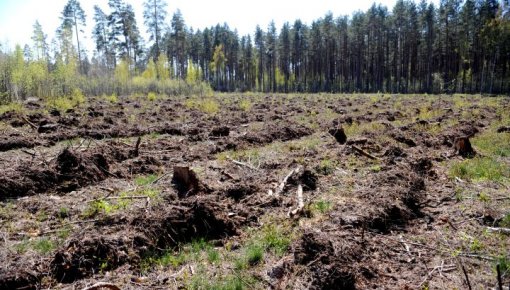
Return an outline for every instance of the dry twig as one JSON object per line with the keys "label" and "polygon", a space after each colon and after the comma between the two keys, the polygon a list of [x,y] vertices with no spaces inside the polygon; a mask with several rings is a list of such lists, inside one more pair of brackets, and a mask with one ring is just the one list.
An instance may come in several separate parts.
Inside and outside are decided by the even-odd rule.
{"label": "dry twig", "polygon": [[291,217],[295,216],[299,214],[303,211],[304,206],[303,195],[303,188],[301,184],[299,184],[297,190],[296,194],[297,198],[297,207],[289,212],[289,217]]}
{"label": "dry twig", "polygon": [[269,194],[270,196],[273,195],[278,196],[283,192],[284,188],[287,183],[288,179],[293,175],[298,173],[301,169],[301,166],[298,166],[297,168],[289,172],[290,173],[286,176],[285,177],[280,184],[279,184],[274,193],[273,192],[272,190],[269,190]]}
{"label": "dry twig", "polygon": [[351,145],[352,148],[356,150],[356,151],[362,155],[374,160],[379,160],[379,158],[365,151],[359,147],[355,145]]}
{"label": "dry twig", "polygon": [[99,282],[91,286],[83,288],[83,290],[99,290],[104,288],[112,290],[121,290],[121,288],[120,288],[114,284],[110,283],[103,282]]}
{"label": "dry twig", "polygon": [[487,227],[487,230],[491,232],[495,232],[500,234],[509,235],[510,235],[510,228],[505,228],[491,227]]}
{"label": "dry twig", "polygon": [[228,158],[229,160],[235,164],[246,167],[253,170],[258,171],[259,169],[255,167],[250,164],[236,160],[232,159],[229,156]]}

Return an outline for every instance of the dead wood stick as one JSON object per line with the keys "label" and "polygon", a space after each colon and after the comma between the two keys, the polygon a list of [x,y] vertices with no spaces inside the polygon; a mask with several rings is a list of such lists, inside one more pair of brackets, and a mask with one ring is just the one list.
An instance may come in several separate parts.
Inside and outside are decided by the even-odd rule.
{"label": "dead wood stick", "polygon": [[501,274],[500,264],[498,263],[496,267],[497,272],[498,288],[499,290],[503,290],[503,286]]}
{"label": "dead wood stick", "polygon": [[29,152],[29,151],[25,149],[21,149],[20,151],[33,157],[34,157],[38,154],[37,153]]}
{"label": "dead wood stick", "polygon": [[38,126],[29,121],[25,116],[22,116],[21,119],[31,127],[36,130],[38,130]]}
{"label": "dead wood stick", "polygon": [[[275,196],[279,196],[283,191],[286,184],[288,180],[292,175],[296,174],[300,171],[301,167],[302,166],[298,166],[298,167],[291,171],[287,175],[278,186],[275,191],[274,194]],[[270,195],[272,195],[272,191],[270,191]]]}
{"label": "dead wood stick", "polygon": [[141,142],[141,138],[140,135],[137,139],[135,146],[134,155],[136,157],[140,156],[139,155],[139,147]]}
{"label": "dead wood stick", "polygon": [[246,167],[248,168],[256,171],[259,170],[259,169],[255,167],[250,164],[236,160],[232,159],[229,156],[228,159],[235,164]]}
{"label": "dead wood stick", "polygon": [[120,288],[114,284],[110,283],[103,282],[99,282],[91,286],[83,288],[83,290],[98,290],[104,288],[106,288],[112,290],[121,290],[121,288]]}
{"label": "dead wood stick", "polygon": [[104,200],[111,200],[128,199],[145,199],[149,196],[138,195],[134,195],[136,196],[119,196],[109,197],[101,198]]}
{"label": "dead wood stick", "polygon": [[448,272],[456,269],[457,267],[457,266],[453,264],[451,265],[442,265],[436,266],[427,274],[425,278],[418,286],[418,288],[421,288],[423,284],[425,284],[432,276],[435,271],[436,271],[441,274],[443,272]]}
{"label": "dead wood stick", "polygon": [[503,228],[491,227],[487,227],[487,230],[491,232],[496,232],[500,234],[509,235],[510,235],[510,228]]}
{"label": "dead wood stick", "polygon": [[469,277],[463,263],[462,262],[460,258],[459,261],[459,262],[465,277],[467,285],[469,290],[472,290],[472,287],[470,282]]}
{"label": "dead wood stick", "polygon": [[473,258],[487,261],[491,261],[492,262],[496,260],[495,258],[488,256],[481,255],[468,253],[460,253],[457,255],[469,258]]}
{"label": "dead wood stick", "polygon": [[304,207],[303,194],[303,188],[301,184],[299,184],[297,190],[296,194],[297,198],[297,208],[294,209],[289,212],[289,217],[291,217],[295,216],[300,213],[301,213]]}
{"label": "dead wood stick", "polygon": [[359,153],[362,155],[374,160],[379,160],[379,158],[365,151],[359,147],[355,145],[351,145],[353,149],[354,149]]}
{"label": "dead wood stick", "polygon": [[168,173],[164,174],[159,177],[150,184],[153,185],[157,183],[162,179],[172,174],[173,173]]}

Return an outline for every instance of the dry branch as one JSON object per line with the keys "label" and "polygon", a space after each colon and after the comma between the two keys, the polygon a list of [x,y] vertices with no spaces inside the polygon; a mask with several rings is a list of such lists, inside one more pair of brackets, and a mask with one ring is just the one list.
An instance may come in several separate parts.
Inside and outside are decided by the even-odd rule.
{"label": "dry branch", "polygon": [[38,126],[29,121],[25,116],[22,116],[21,119],[31,127],[36,130],[38,130]]}
{"label": "dry branch", "polygon": [[500,234],[509,235],[510,235],[510,228],[503,228],[491,227],[487,227],[487,230],[491,232],[496,232]]}
{"label": "dry branch", "polygon": [[139,156],[139,147],[141,142],[141,138],[140,135],[137,139],[135,146],[134,152],[134,156],[137,157]]}
{"label": "dry branch", "polygon": [[283,192],[284,188],[287,183],[288,179],[293,175],[298,173],[301,169],[301,166],[298,166],[298,167],[291,171],[287,175],[278,186],[275,191],[274,194],[272,190],[269,190],[269,195],[273,195],[278,196]]}
{"label": "dry branch", "polygon": [[362,155],[374,160],[378,160],[379,158],[365,151],[359,147],[355,145],[351,145],[353,149],[354,149],[359,153]]}
{"label": "dry branch", "polygon": [[228,159],[235,164],[246,167],[248,168],[256,171],[259,170],[259,169],[255,167],[250,164],[236,160],[232,159],[229,156]]}
{"label": "dry branch", "polygon": [[301,184],[299,184],[297,190],[296,194],[297,198],[297,207],[289,212],[289,217],[293,217],[299,214],[303,211],[304,206],[303,193],[303,188]]}
{"label": "dry branch", "polygon": [[120,288],[114,284],[110,283],[103,282],[99,282],[91,286],[83,288],[82,290],[99,290],[104,288],[112,290],[121,290],[121,288]]}

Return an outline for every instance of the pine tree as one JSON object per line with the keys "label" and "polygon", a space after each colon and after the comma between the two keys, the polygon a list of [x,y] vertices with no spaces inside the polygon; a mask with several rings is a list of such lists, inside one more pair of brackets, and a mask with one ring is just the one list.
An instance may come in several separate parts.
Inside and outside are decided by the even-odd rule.
{"label": "pine tree", "polygon": [[78,0],[69,0],[65,6],[61,17],[62,23],[61,28],[62,30],[71,29],[71,31],[74,27],[74,32],[76,37],[78,54],[78,60],[80,67],[81,71],[81,66],[82,60],[80,42],[79,32],[84,32],[80,27],[86,25],[86,17],[85,13],[80,4]]}
{"label": "pine tree", "polygon": [[47,36],[43,31],[42,27],[38,21],[37,20],[33,26],[33,34],[31,38],[33,42],[35,55],[37,59],[37,60],[46,59],[48,58],[48,51]]}
{"label": "pine tree", "polygon": [[162,33],[165,28],[165,22],[167,14],[166,7],[167,9],[167,2],[164,0],[146,0],[144,3],[144,23],[147,28],[147,32],[150,36],[149,40],[154,42],[153,48],[151,50],[151,54],[156,60],[159,55],[161,51],[160,45],[162,37]]}

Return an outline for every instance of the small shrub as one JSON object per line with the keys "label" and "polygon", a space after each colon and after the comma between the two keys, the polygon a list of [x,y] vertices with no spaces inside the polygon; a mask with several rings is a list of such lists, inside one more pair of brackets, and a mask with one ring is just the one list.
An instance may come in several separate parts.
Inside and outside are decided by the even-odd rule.
{"label": "small shrub", "polygon": [[105,95],[104,97],[108,102],[113,103],[118,103],[119,100],[116,94],[115,93],[108,96]]}
{"label": "small shrub", "polygon": [[156,100],[157,98],[157,97],[156,93],[152,92],[149,92],[147,96],[148,101],[152,101],[151,102]]}
{"label": "small shrub", "polygon": [[85,103],[86,100],[84,95],[80,89],[74,88],[71,94],[71,101],[73,104],[73,106],[77,106],[82,104]]}
{"label": "small shrub", "polygon": [[73,108],[74,106],[73,102],[69,99],[64,97],[60,97],[56,98],[53,98],[48,101],[47,104],[50,108],[54,109],[61,112],[65,112],[68,110]]}
{"label": "small shrub", "polygon": [[216,114],[219,110],[219,104],[214,100],[210,98],[206,99],[201,102],[199,107],[201,111],[207,114],[212,115]]}

